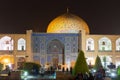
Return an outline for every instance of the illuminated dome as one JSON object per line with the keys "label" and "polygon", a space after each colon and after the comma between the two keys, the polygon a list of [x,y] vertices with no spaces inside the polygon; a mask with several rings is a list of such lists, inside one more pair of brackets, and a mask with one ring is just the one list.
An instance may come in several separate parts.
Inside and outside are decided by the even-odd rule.
{"label": "illuminated dome", "polygon": [[84,20],[77,16],[70,13],[66,13],[64,14],[60,16],[59,16],[49,23],[51,24],[48,25],[47,32],[48,33],[77,33],[81,30],[85,30],[87,34],[89,34],[89,30],[88,26]]}

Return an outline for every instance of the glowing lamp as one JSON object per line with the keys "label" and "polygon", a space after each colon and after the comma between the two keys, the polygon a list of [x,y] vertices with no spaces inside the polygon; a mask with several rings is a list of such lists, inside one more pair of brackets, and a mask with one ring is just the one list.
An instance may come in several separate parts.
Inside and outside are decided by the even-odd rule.
{"label": "glowing lamp", "polygon": [[4,59],[4,63],[7,63],[5,64],[9,63],[9,60],[8,59]]}

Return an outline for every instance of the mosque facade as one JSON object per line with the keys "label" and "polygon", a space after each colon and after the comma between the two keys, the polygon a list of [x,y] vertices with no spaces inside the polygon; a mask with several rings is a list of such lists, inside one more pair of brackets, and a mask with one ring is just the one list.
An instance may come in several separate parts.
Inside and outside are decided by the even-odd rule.
{"label": "mosque facade", "polygon": [[96,57],[99,56],[100,56],[102,63],[105,67],[104,62],[104,58],[106,58],[106,66],[110,64],[111,63],[115,64],[116,66],[120,65],[120,35],[106,35],[90,34],[90,31],[88,26],[86,22],[81,18],[80,17],[70,13],[66,13],[57,17],[50,22],[48,26],[47,31],[46,33],[36,32],[31,31],[33,30],[28,30],[27,29],[26,34],[0,34],[0,63],[5,64],[3,65],[8,65],[12,68],[10,69],[16,69],[22,66],[22,63],[26,61],[27,62],[34,62],[38,63],[42,65],[49,65],[54,66],[61,65],[65,67],[69,67],[71,66],[73,67],[77,58],[79,51],[82,50],[85,54],[86,60],[89,66],[90,65],[94,65]]}

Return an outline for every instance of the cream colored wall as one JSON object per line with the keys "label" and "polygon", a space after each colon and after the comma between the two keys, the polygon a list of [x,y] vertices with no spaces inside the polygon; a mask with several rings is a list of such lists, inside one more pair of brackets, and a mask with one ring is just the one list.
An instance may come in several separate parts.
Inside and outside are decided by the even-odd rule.
{"label": "cream colored wall", "polygon": [[31,41],[32,39],[31,38],[32,30],[27,30],[26,38],[27,42],[26,40],[27,43],[26,48],[27,48],[26,52],[27,54],[25,55],[29,57],[26,58],[28,62],[29,62],[33,61],[33,57],[31,45]]}
{"label": "cream colored wall", "polygon": [[[22,38],[26,40],[26,42],[29,40],[26,34],[0,34],[0,38],[7,36],[12,38],[14,42],[13,50],[14,49],[12,52],[4,51],[0,51],[0,56],[9,55],[13,55],[14,56],[15,68],[16,70],[17,66],[17,62],[19,61],[17,61],[19,57],[25,57],[25,55],[26,55],[28,51],[27,50],[28,50],[26,46],[26,50],[25,51],[18,51],[17,48],[18,39]],[[27,44],[28,44],[28,43],[27,42]]]}
{"label": "cream colored wall", "polygon": [[[82,49],[85,53],[85,56],[88,57],[93,57],[95,59],[97,55],[102,56],[110,56],[112,59],[112,61],[115,65],[117,61],[116,59],[119,57],[120,59],[120,52],[116,51],[116,41],[119,37],[120,39],[120,35],[95,35],[89,34],[91,35],[87,35],[83,34],[85,35],[81,38],[83,38],[82,43],[83,43],[82,45]],[[98,46],[98,42],[100,38],[104,38],[102,37],[106,37],[110,39],[112,43],[112,51],[101,52],[97,49],[99,49]],[[90,52],[86,51],[86,41],[89,37],[90,38],[94,39],[94,45],[95,47],[94,46],[95,50]]]}
{"label": "cream colored wall", "polygon": [[[88,57],[93,57],[95,59],[97,55],[102,56],[111,56],[113,64],[114,62],[115,64],[120,57],[120,52],[117,52],[115,49],[115,45],[116,39],[120,38],[120,35],[97,35],[87,34],[86,35],[85,30],[82,30],[81,32],[80,30],[81,38],[79,38],[79,47],[80,51],[82,49],[84,51],[86,59]],[[3,36],[8,36],[12,38],[14,41],[14,49],[12,53],[10,53],[10,55],[13,55],[14,56],[15,64],[15,68],[17,68],[17,62],[18,58],[22,56],[23,57],[25,57],[27,61],[33,61],[33,57],[31,45],[31,40],[32,40],[31,38],[32,30],[28,30],[27,29],[26,34],[0,34],[0,38],[5,37]],[[104,38],[102,37],[106,37],[110,39],[112,43],[112,51],[106,52],[100,52],[98,49],[98,42],[100,38]],[[86,51],[86,39],[87,39],[90,38],[94,39],[94,45],[95,43],[94,47],[95,45],[95,50],[91,52]],[[24,38],[26,41],[26,50],[24,51],[18,51],[17,48],[17,43],[18,39],[21,39],[19,38]],[[0,51],[0,56],[7,55],[9,55],[9,53],[9,52]],[[27,56],[29,57],[26,57]]]}

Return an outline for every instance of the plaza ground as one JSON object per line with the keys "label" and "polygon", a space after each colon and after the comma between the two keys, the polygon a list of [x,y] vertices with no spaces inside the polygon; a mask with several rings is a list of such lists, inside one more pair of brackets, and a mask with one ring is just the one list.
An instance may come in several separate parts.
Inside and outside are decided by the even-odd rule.
{"label": "plaza ground", "polygon": [[[57,71],[56,74],[56,79],[45,79],[45,75],[43,78],[42,76],[38,78],[25,79],[21,79],[20,74],[20,72],[18,71],[16,72],[12,72],[10,76],[4,77],[0,77],[0,80],[74,80],[75,76],[74,78],[69,72],[65,72]],[[117,77],[112,79],[113,80],[120,80],[120,76]]]}
{"label": "plaza ground", "polygon": [[[29,79],[29,80],[73,80],[73,78],[72,75],[70,73],[56,72],[56,74],[57,76],[56,76],[56,79],[45,79],[45,76],[44,77],[41,76],[41,78],[38,79],[38,78],[31,78],[31,79]],[[10,76],[6,76],[4,77],[2,76],[0,77],[0,80],[24,80],[24,79],[21,79],[21,77],[20,77],[20,72],[18,71],[17,72],[12,72]],[[28,80],[28,79],[27,80]]]}

